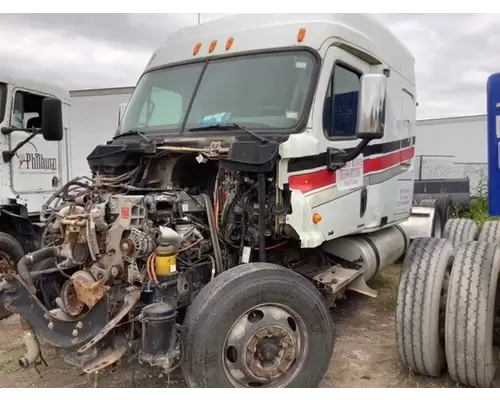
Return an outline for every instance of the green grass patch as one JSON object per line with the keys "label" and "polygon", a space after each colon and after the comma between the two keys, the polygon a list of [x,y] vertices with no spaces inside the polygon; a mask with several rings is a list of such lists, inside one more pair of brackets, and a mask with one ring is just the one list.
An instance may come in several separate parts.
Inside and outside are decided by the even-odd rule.
{"label": "green grass patch", "polygon": [[470,207],[468,211],[457,209],[456,211],[458,217],[462,218],[466,218],[474,220],[477,224],[480,229],[486,221],[495,220],[500,220],[500,218],[493,218],[489,216],[488,209],[488,190],[486,178],[482,174],[478,186],[478,191],[476,196],[472,197]]}

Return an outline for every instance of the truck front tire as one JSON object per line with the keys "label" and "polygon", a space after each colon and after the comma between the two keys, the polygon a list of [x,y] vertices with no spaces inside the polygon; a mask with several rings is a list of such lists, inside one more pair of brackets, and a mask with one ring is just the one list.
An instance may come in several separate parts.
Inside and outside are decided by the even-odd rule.
{"label": "truck front tire", "polygon": [[332,355],[334,335],[331,314],[318,290],[305,278],[286,268],[266,263],[252,263],[235,267],[221,274],[203,288],[188,309],[185,320],[184,353],[182,365],[184,376],[189,386],[218,388],[231,387],[317,387],[328,369]]}

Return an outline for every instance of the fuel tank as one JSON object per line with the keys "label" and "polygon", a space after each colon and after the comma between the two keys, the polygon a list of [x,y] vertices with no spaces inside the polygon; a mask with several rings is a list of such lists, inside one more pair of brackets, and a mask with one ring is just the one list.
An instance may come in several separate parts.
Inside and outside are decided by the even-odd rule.
{"label": "fuel tank", "polygon": [[360,234],[342,237],[325,243],[322,247],[322,250],[334,255],[362,266],[365,269],[363,274],[365,281],[369,281],[378,273],[403,257],[409,245],[409,241],[405,231],[398,225],[367,234]]}

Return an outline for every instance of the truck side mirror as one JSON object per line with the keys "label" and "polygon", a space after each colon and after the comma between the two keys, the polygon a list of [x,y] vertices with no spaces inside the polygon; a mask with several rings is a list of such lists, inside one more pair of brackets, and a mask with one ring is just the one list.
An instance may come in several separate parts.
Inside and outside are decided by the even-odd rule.
{"label": "truck side mirror", "polygon": [[384,134],[386,107],[386,99],[387,77],[383,74],[366,74],[361,77],[361,86],[359,98],[358,117],[358,122],[357,137],[361,139],[366,139],[370,140],[383,138]]}
{"label": "truck side mirror", "polygon": [[45,140],[50,141],[61,141],[63,137],[63,128],[62,105],[61,100],[56,98],[44,98],[42,105],[42,133]]}

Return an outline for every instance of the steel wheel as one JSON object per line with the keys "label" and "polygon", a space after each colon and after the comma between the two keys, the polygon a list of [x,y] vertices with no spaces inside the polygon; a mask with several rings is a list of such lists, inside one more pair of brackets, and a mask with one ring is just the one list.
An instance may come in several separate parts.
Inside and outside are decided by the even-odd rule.
{"label": "steel wheel", "polygon": [[254,307],[239,317],[226,336],[224,348],[225,372],[227,377],[235,386],[250,387],[274,386],[283,387],[291,381],[303,362],[307,351],[307,333],[303,319],[293,311],[282,305],[267,304]]}

